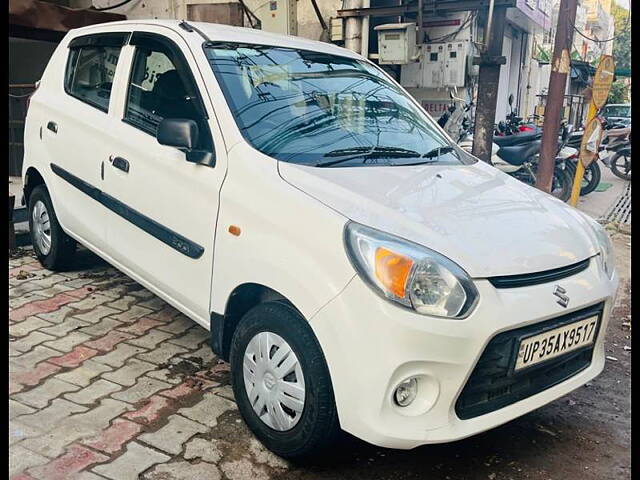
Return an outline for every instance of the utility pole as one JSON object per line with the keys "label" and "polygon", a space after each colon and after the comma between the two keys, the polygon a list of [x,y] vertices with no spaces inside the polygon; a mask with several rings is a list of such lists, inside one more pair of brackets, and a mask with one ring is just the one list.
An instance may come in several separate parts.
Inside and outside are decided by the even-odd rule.
{"label": "utility pole", "polygon": [[502,55],[506,10],[505,6],[493,9],[493,2],[491,2],[489,10],[487,24],[484,35],[484,40],[487,50],[478,57],[474,58],[473,62],[480,66],[479,71],[475,121],[474,140],[472,150],[473,155],[490,164],[492,147],[493,134],[501,65],[506,64],[506,58]]}
{"label": "utility pole", "polygon": [[545,107],[539,166],[536,181],[536,188],[549,193],[551,189],[553,174],[558,146],[558,138],[565,93],[567,76],[570,70],[570,51],[572,47],[577,5],[577,0],[561,0],[559,8],[557,25],[555,37],[551,72],[546,103]]}

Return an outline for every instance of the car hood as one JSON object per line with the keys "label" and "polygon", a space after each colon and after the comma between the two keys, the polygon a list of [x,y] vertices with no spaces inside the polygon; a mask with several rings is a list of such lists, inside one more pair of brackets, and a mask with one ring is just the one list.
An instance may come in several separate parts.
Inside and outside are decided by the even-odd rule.
{"label": "car hood", "polygon": [[585,215],[551,196],[525,184],[482,162],[471,165],[442,166],[438,165],[317,168],[278,161],[278,168],[282,179],[353,221],[399,236],[437,251],[454,261],[475,278],[531,273],[566,266],[588,258],[598,252],[594,233]]}

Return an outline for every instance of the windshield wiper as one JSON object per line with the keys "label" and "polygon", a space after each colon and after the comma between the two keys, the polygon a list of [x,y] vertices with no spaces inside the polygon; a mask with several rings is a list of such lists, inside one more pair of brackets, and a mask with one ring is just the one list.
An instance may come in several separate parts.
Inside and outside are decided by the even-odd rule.
{"label": "windshield wiper", "polygon": [[347,162],[357,158],[363,158],[363,160],[378,158],[420,158],[420,153],[415,151],[398,147],[384,147],[379,146],[375,147],[353,147],[334,150],[324,154],[324,157],[345,157],[334,160],[316,163],[314,166],[319,167],[327,167],[338,164]]}
{"label": "windshield wiper", "polygon": [[451,146],[440,146],[442,147],[437,147],[422,155],[423,158],[438,158],[444,153],[449,153],[453,151],[455,149]]}

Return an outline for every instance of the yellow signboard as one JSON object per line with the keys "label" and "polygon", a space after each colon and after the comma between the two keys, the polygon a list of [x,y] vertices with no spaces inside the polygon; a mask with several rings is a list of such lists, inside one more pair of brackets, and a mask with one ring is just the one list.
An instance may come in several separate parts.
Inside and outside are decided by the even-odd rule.
{"label": "yellow signboard", "polygon": [[602,56],[602,58],[598,66],[594,77],[592,91],[592,100],[596,107],[598,109],[602,108],[606,102],[614,76],[615,68],[615,64],[612,56],[608,55]]}

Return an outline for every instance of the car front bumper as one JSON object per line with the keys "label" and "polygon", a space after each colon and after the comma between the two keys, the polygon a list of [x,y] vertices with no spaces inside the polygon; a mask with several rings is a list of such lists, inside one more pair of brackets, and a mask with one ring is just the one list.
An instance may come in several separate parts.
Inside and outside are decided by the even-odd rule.
{"label": "car front bumper", "polygon": [[[318,312],[309,322],[322,346],[331,376],[339,418],[342,429],[368,442],[383,447],[409,449],[423,444],[448,442],[464,438],[500,425],[548,403],[572,391],[597,376],[604,368],[604,339],[618,284],[617,273],[611,281],[604,275],[596,258],[592,258],[589,267],[578,274],[555,282],[519,288],[497,289],[487,280],[475,280],[479,295],[479,302],[470,316],[459,321],[423,316],[378,297],[358,276],[354,277],[341,293]],[[494,411],[463,420],[456,414],[456,403],[469,377],[489,342],[498,334],[576,312],[600,303],[604,306],[591,361],[586,367],[563,381]],[[398,407],[393,400],[393,392],[400,382],[412,376],[418,377],[418,396],[409,407]],[[567,291],[570,301],[566,309],[559,305],[552,291],[557,283]]]}

